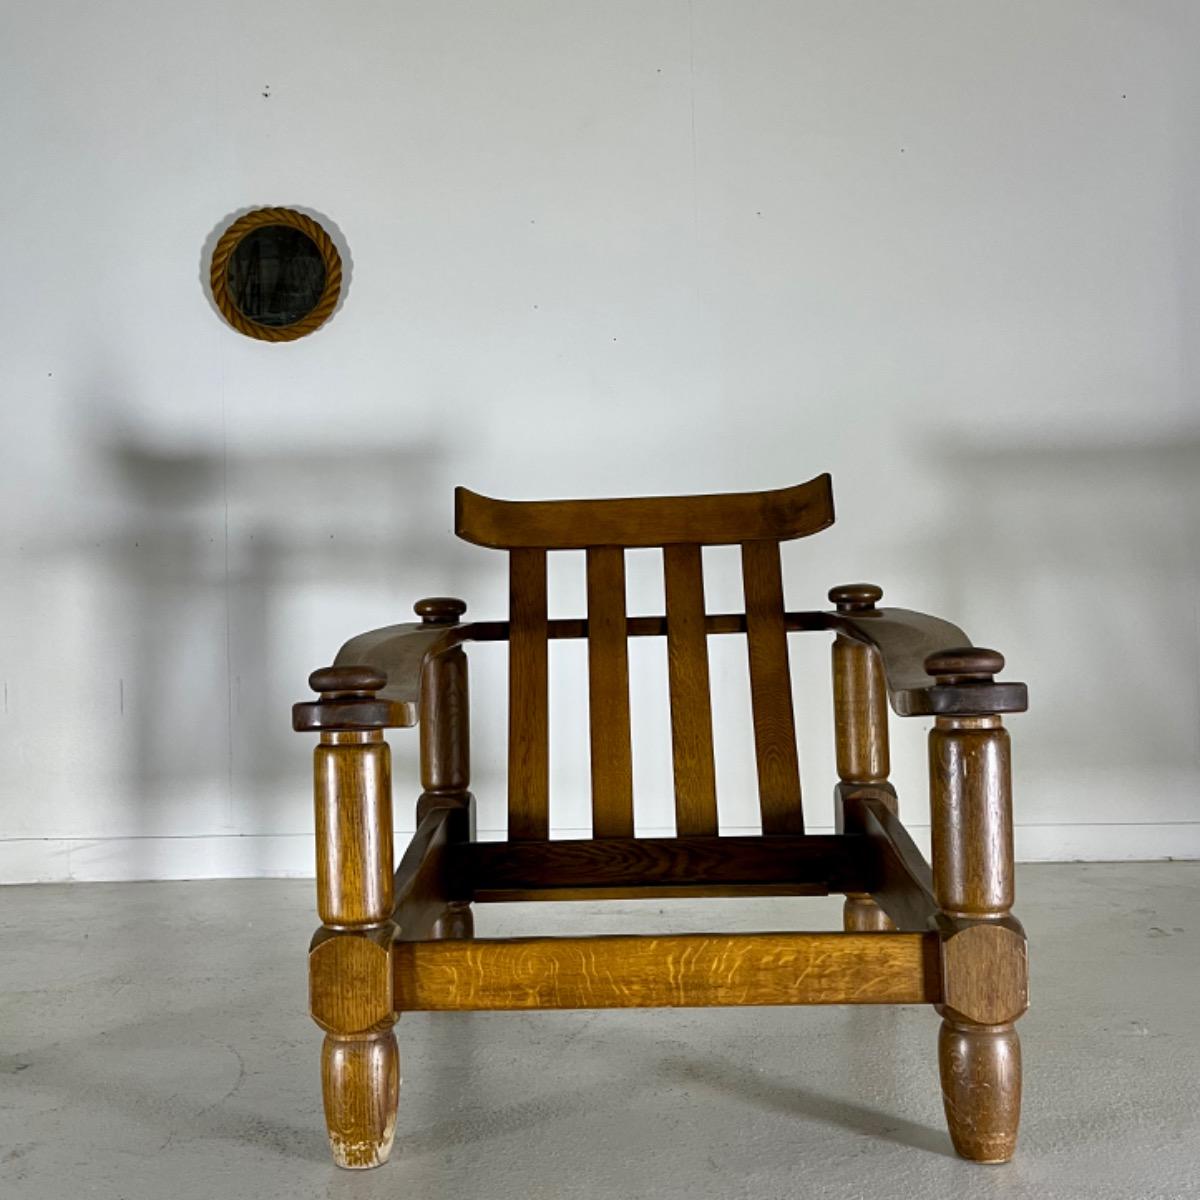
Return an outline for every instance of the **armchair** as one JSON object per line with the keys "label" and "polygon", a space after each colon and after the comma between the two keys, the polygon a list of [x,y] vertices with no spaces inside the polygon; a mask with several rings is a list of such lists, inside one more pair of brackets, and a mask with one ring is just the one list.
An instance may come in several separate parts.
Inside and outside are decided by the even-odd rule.
{"label": "armchair", "polygon": [[[310,953],[310,1012],[326,1034],[322,1057],[325,1112],[334,1159],[343,1168],[375,1167],[387,1160],[393,1138],[400,1078],[394,1022],[405,1011],[791,1004],[932,1004],[940,1014],[939,1060],[947,1123],[957,1152],[979,1162],[1006,1162],[1014,1152],[1020,1108],[1020,1047],[1014,1023],[1027,1007],[1025,935],[1015,918],[1008,736],[1001,718],[1027,708],[1025,685],[994,680],[1005,660],[993,650],[972,647],[960,628],[923,614],[878,606],[882,590],[866,583],[834,587],[829,612],[790,612],[784,605],[779,543],[818,532],[834,521],[829,475],[791,489],[734,495],[593,501],[503,502],[457,489],[457,536],[510,554],[510,619],[468,622],[462,600],[430,597],[414,606],[421,621],[361,634],[309,680],[320,698],[294,706],[293,727],[321,734],[315,758],[318,929]],[[474,938],[472,906],[498,900],[845,894],[844,932],[505,938]],[[588,640],[593,836],[582,840],[550,840],[547,663],[550,642]],[[706,639],[744,635],[748,649],[762,836],[719,835]],[[634,831],[627,639],[648,636],[667,637],[677,837],[637,838]],[[790,632],[831,632],[837,773],[837,833],[805,833],[787,646]],[[477,843],[469,771],[467,643],[509,644],[508,840]],[[929,743],[932,865],[928,865],[901,823],[889,769],[887,703],[898,715],[934,717]],[[415,835],[394,870],[389,755],[384,728],[419,727],[421,788]],[[561,548],[586,550],[588,617],[548,619],[545,555]],[[709,615],[704,605],[701,545],[740,544],[746,611]],[[629,617],[625,608],[624,549],[662,548],[666,602],[664,616]]]}

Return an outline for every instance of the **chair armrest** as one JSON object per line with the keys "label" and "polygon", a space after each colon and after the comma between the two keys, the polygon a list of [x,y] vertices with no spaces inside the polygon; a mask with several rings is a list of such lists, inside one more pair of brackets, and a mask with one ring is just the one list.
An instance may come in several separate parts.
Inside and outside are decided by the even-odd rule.
{"label": "chair armrest", "polygon": [[472,639],[470,623],[438,626],[410,623],[386,627],[358,635],[343,645],[335,659],[334,666],[372,666],[385,675],[388,681],[377,693],[379,697],[400,707],[408,718],[402,723],[407,726],[417,725],[424,667],[429,660]]}
{"label": "chair armrest", "polygon": [[[995,682],[989,672],[955,671],[949,656],[945,660],[952,668],[931,675],[925,666],[929,657],[972,646],[964,632],[951,623],[923,613],[891,608],[824,613],[827,628],[876,648],[881,656],[891,708],[900,716],[937,715],[984,715],[1025,711],[1028,705],[1027,688],[1023,682]],[[994,655],[996,671],[1003,666],[1003,658],[994,652],[979,650],[975,656]]]}
{"label": "chair armrest", "polygon": [[[314,672],[309,683],[322,694],[320,699],[293,705],[293,730],[314,731],[325,729],[411,727],[418,724],[425,666],[437,656],[474,639],[475,624],[454,621],[467,607],[460,601],[440,598],[419,601],[415,607],[424,619],[419,623],[403,623],[362,633],[347,641],[339,650],[332,668]],[[349,680],[353,668],[360,668],[363,678],[343,688],[337,681],[337,672]]]}

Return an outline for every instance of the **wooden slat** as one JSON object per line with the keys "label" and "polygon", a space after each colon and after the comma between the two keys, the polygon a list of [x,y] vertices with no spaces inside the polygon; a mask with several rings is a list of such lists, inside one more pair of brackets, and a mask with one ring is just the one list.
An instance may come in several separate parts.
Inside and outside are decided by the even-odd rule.
{"label": "wooden slat", "polygon": [[718,831],[708,655],[706,633],[701,552],[699,545],[668,545],[663,548],[667,618],[668,658],[677,832],[680,836],[714,834]]}
{"label": "wooden slat", "polygon": [[593,836],[600,838],[634,836],[629,685],[624,551],[617,546],[591,547],[587,552],[589,683]]}
{"label": "wooden slat", "polygon": [[533,547],[552,549],[579,549],[594,546],[655,547],[673,544],[733,544],[749,540],[786,540],[819,532],[834,522],[830,475],[824,474],[805,483],[771,491],[738,494],[593,500],[507,501],[485,497],[461,487],[456,489],[456,534],[475,544],[502,549]]}
{"label": "wooden slat", "polygon": [[549,808],[547,592],[546,551],[538,549],[513,550],[510,563],[510,649],[508,803],[508,837],[513,840],[548,838]]}
{"label": "wooden slat", "polygon": [[392,950],[395,1011],[611,1008],[807,1004],[936,1003],[940,998],[936,934],[765,933],[746,935],[615,936],[396,943]]}
{"label": "wooden slat", "polygon": [[761,541],[742,544],[743,583],[746,606],[749,667],[762,827],[765,834],[803,833],[804,824],[786,631],[779,543]]}
{"label": "wooden slat", "polygon": [[463,865],[457,874],[470,881],[475,893],[519,889],[652,885],[808,884],[832,893],[864,889],[869,880],[863,861],[866,839],[836,835],[782,835],[770,838],[751,836],[570,840],[514,844],[503,842],[468,843],[454,848]]}

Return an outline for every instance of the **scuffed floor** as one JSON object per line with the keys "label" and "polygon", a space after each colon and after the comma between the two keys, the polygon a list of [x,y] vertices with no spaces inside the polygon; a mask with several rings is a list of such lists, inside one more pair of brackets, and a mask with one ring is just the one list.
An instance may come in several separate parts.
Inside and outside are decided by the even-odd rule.
{"label": "scuffed floor", "polygon": [[[1004,1197],[1157,1200],[1200,1197],[1200,1119],[1195,1098],[1200,1071],[1200,863],[1033,865],[1020,869],[1018,911],[1031,935],[1034,1007],[1021,1024],[1025,1059],[1025,1113],[1018,1161],[1005,1167],[969,1166],[953,1157],[941,1117],[935,1057],[936,1016],[926,1009],[758,1009],[405,1016],[398,1025],[404,1080],[394,1160],[376,1173],[342,1174],[327,1162],[317,1064],[320,1035],[306,1017],[305,949],[315,923],[311,882],[279,881],[43,886],[0,889],[0,1194],[7,1200],[255,1200],[329,1198],[428,1200],[612,1200],[649,1197],[738,1200]],[[836,928],[838,900],[773,900],[486,907],[477,918],[480,934]]]}

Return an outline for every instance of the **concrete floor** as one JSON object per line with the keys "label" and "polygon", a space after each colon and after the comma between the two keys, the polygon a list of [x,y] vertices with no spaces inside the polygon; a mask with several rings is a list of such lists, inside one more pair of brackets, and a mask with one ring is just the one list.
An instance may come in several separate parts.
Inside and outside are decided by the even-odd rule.
{"label": "concrete floor", "polygon": [[[399,1022],[404,1081],[394,1160],[376,1173],[342,1173],[329,1164],[324,1141],[317,1066],[319,1035],[305,1015],[305,947],[314,922],[311,882],[277,881],[45,886],[0,889],[0,1194],[7,1200],[96,1197],[106,1200],[208,1200],[403,1197],[407,1200],[668,1197],[731,1200],[1005,1197],[1164,1200],[1200,1196],[1200,1123],[1195,1096],[1200,1070],[1200,863],[1030,866],[1019,871],[1020,911],[1032,939],[1034,1008],[1022,1022],[1027,1086],[1019,1160],[1005,1167],[975,1167],[953,1157],[942,1120],[935,1059],[936,1016],[926,1009],[743,1009],[534,1014],[413,1014]],[[836,928],[837,900],[773,900],[487,907],[479,915],[480,934],[576,931],[584,921],[596,932]]]}

